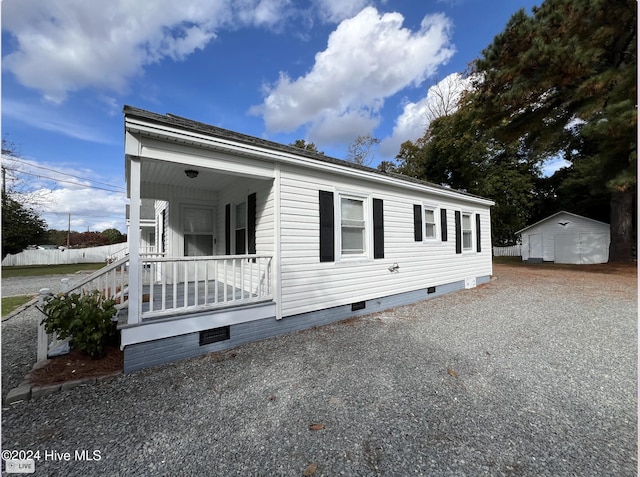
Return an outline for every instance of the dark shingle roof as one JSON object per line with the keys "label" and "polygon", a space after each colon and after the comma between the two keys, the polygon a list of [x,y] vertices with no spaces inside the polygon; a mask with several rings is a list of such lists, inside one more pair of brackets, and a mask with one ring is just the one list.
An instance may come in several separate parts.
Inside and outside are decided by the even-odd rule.
{"label": "dark shingle roof", "polygon": [[190,131],[221,138],[236,141],[245,145],[256,146],[304,157],[365,172],[374,173],[382,176],[391,177],[410,183],[427,186],[448,191],[454,191],[469,197],[488,200],[482,197],[446,187],[393,172],[387,172],[341,159],[334,158],[326,155],[309,151],[293,146],[282,144],[196,121],[168,113],[164,115],[125,105],[122,112],[127,116],[141,118],[156,123],[171,126]]}

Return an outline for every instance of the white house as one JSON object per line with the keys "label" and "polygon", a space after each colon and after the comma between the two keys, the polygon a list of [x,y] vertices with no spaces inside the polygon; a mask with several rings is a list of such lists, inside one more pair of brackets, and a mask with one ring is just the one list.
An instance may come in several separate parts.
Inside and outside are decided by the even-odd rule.
{"label": "white house", "polygon": [[608,259],[610,236],[610,226],[605,223],[565,211],[561,211],[546,218],[517,232],[521,237],[522,260],[540,262],[545,261],[569,264],[589,264],[606,263]]}
{"label": "white house", "polygon": [[[488,282],[492,273],[490,200],[394,174],[384,172],[171,115],[160,115],[125,105],[125,156],[127,187],[131,205],[128,280],[123,260],[104,272],[103,289],[128,305],[118,317],[126,372],[208,352],[226,349],[248,342],[417,301]],[[156,254],[140,251],[140,204],[143,199],[154,199],[156,212]]]}

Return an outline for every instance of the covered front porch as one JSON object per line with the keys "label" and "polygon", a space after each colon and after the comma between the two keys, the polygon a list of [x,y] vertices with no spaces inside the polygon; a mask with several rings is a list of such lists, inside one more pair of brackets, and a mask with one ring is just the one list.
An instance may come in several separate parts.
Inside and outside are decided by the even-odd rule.
{"label": "covered front porch", "polygon": [[[129,249],[127,271],[128,277],[126,303],[118,316],[123,348],[129,344],[241,322],[275,315],[278,292],[274,194],[276,175],[273,164],[244,155],[230,154],[200,135],[168,130],[159,131],[146,120],[126,117],[125,161],[128,193],[130,202]],[[155,203],[155,254],[145,253],[141,246],[141,220],[140,208],[143,199]]]}

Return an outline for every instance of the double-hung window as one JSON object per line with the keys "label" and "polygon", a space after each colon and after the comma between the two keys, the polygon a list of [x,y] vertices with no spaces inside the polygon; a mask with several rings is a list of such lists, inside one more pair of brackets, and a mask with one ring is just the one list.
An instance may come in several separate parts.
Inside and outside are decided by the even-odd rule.
{"label": "double-hung window", "polygon": [[239,255],[247,253],[247,209],[246,202],[244,202],[235,205],[235,253]]}
{"label": "double-hung window", "polygon": [[466,213],[462,213],[462,247],[464,251],[469,251],[473,249],[472,235],[473,234],[472,227],[472,223],[471,214]]}
{"label": "double-hung window", "polygon": [[425,239],[435,239],[437,231],[436,217],[436,213],[435,209],[425,206],[424,211],[425,236]]}
{"label": "double-hung window", "polygon": [[[418,242],[440,240],[446,241],[446,236],[443,234],[440,238],[438,235],[438,230],[441,226],[446,228],[446,212],[444,209],[439,209],[436,206],[427,204],[413,204],[414,241]],[[445,219],[441,219],[444,211]],[[438,223],[443,220],[443,223]]]}
{"label": "double-hung window", "polygon": [[320,190],[318,198],[319,210],[319,256],[320,262],[333,262],[343,260],[347,261],[353,259],[381,259],[385,257],[384,224],[384,206],[383,199],[356,193],[344,193]]}
{"label": "double-hung window", "polygon": [[365,256],[367,252],[366,241],[365,199],[355,197],[341,196],[340,201],[340,211],[341,229],[340,233],[341,241],[341,255],[348,257],[351,256]]}
{"label": "double-hung window", "polygon": [[195,207],[187,206],[182,209],[183,215],[184,256],[209,256],[214,254],[214,230],[213,209],[202,207]]}

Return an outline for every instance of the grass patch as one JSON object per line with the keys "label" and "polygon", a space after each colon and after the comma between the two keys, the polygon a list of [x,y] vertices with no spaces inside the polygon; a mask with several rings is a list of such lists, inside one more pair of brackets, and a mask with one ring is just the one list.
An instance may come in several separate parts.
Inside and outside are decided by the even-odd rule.
{"label": "grass patch", "polygon": [[2,267],[2,278],[4,278],[38,276],[60,274],[72,274],[81,271],[95,271],[106,265],[103,261],[99,263],[84,263],[74,264],[52,265],[13,266],[9,267]]}
{"label": "grass patch", "polygon": [[6,297],[2,297],[1,302],[1,306],[2,310],[1,315],[3,318],[16,309],[22,305],[30,301],[34,296],[32,295],[19,295],[21,296]]}

